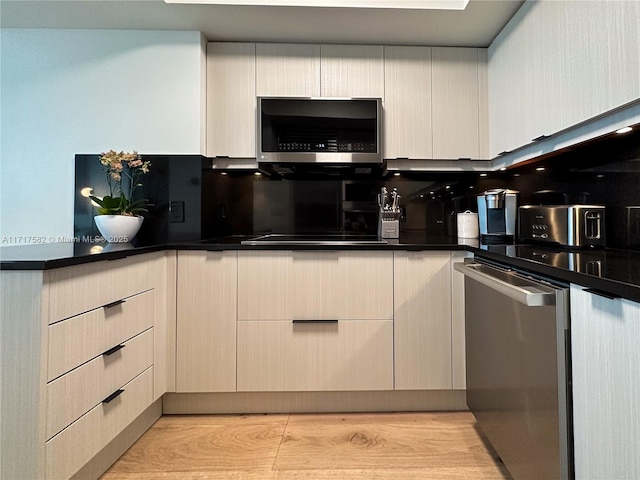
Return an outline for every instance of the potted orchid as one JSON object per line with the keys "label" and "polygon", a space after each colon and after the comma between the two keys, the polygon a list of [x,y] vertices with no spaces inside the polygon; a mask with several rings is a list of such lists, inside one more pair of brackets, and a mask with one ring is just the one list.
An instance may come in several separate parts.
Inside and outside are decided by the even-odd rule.
{"label": "potted orchid", "polygon": [[149,172],[150,161],[143,161],[141,155],[137,151],[129,152],[109,150],[110,151],[101,153],[100,161],[106,173],[109,187],[109,194],[101,198],[94,196],[89,197],[98,206],[97,214],[94,218],[99,231],[108,242],[128,242],[136,235],[143,222],[142,212],[147,212],[148,200],[141,198],[137,199],[133,196],[137,188],[142,186],[139,180],[141,176]]}

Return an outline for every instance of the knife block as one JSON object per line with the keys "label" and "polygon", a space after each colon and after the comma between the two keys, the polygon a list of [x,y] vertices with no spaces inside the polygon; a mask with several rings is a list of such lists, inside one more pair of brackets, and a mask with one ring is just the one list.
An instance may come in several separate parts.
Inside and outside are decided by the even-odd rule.
{"label": "knife block", "polygon": [[391,239],[395,239],[399,238],[399,219],[384,219],[381,214],[378,224],[378,236],[383,239],[387,238]]}

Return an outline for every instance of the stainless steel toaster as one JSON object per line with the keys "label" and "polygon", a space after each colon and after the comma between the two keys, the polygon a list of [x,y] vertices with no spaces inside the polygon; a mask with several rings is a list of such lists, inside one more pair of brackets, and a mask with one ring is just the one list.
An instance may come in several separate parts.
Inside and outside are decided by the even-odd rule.
{"label": "stainless steel toaster", "polygon": [[537,242],[552,243],[572,247],[597,246],[605,246],[605,207],[601,205],[524,205],[518,209],[519,240],[523,242]]}

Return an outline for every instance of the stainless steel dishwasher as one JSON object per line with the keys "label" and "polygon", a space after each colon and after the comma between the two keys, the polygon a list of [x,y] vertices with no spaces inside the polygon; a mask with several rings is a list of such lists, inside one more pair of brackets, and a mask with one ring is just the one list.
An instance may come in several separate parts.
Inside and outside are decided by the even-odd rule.
{"label": "stainless steel dishwasher", "polygon": [[477,259],[455,264],[454,268],[465,275],[465,319],[467,402],[480,427],[515,480],[574,479],[572,440],[571,381],[568,286],[499,264],[485,263]]}

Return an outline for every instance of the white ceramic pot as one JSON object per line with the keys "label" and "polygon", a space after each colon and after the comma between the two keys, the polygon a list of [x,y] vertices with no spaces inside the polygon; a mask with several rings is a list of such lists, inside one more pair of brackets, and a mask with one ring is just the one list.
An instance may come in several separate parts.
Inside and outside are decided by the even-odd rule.
{"label": "white ceramic pot", "polygon": [[95,222],[98,229],[107,242],[114,243],[122,243],[130,242],[138,232],[143,222],[144,218],[140,216],[110,215],[100,215],[94,217]]}

